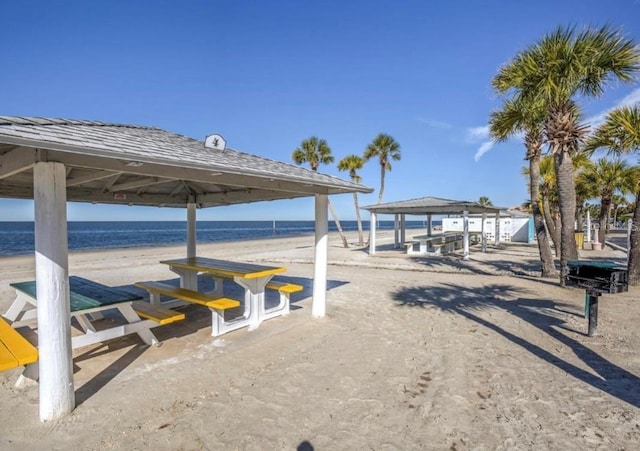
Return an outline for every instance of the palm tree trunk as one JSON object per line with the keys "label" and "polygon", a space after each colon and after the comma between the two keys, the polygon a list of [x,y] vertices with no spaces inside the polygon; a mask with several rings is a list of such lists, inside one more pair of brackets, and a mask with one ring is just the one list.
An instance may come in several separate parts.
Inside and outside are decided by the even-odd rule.
{"label": "palm tree trunk", "polygon": [[356,192],[353,193],[357,221],[358,235],[359,238],[358,245],[363,247],[364,243],[363,230],[360,212],[359,210],[359,206],[358,197]]}
{"label": "palm tree trunk", "polygon": [[609,220],[609,215],[611,204],[611,199],[604,197],[601,200],[601,210],[600,215],[598,237],[601,244],[602,242],[603,248],[606,238],[606,233],[607,227]]}
{"label": "palm tree trunk", "polygon": [[560,233],[560,228],[555,220],[551,211],[549,198],[546,194],[542,194],[542,199],[544,218],[546,224],[553,243],[556,257],[560,257],[560,244],[561,240]]}
{"label": "palm tree trunk", "polygon": [[565,287],[565,278],[568,273],[568,260],[578,258],[574,226],[576,203],[576,199],[573,164],[571,156],[567,150],[563,149],[558,149],[555,153],[555,163],[561,223],[561,244],[560,263],[561,267],[560,276],[560,285]]}
{"label": "palm tree trunk", "polygon": [[379,204],[382,203],[383,193],[384,193],[385,179],[385,165],[381,164],[381,175],[380,190],[377,203]]}
{"label": "palm tree trunk", "polygon": [[640,188],[636,194],[636,198],[634,212],[632,219],[632,226],[630,234],[630,249],[628,249],[628,263],[629,285],[635,286],[640,285]]}
{"label": "palm tree trunk", "polygon": [[345,235],[343,231],[338,217],[329,199],[328,201],[328,208],[333,218],[340,236],[343,242],[343,246],[347,248],[349,247],[348,242]]}
{"label": "palm tree trunk", "polygon": [[541,262],[542,268],[541,267],[542,277],[546,278],[557,277],[557,274],[547,235],[543,216],[539,206],[539,180],[540,176],[539,163],[539,156],[535,156],[530,159],[530,184],[531,204],[533,212],[534,224]]}

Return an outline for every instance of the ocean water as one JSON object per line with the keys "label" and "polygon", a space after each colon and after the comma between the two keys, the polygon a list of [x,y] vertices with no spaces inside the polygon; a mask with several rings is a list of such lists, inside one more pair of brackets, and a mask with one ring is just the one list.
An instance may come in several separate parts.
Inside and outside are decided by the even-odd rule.
{"label": "ocean water", "polygon": [[[115,221],[111,222],[68,222],[68,247],[73,251],[160,246],[186,245],[186,221]],[[305,235],[312,235],[315,229],[313,221],[197,221],[197,243],[207,243],[221,241],[236,241]],[[0,222],[0,256],[24,255],[34,253],[34,222]],[[344,231],[357,231],[357,221],[340,221]],[[424,221],[406,221],[406,228],[411,229],[426,227]],[[393,229],[394,221],[379,221],[377,229],[385,230]],[[336,231],[335,222],[329,221],[329,231]],[[369,221],[362,221],[365,234],[369,229]],[[433,221],[436,226],[440,221]]]}

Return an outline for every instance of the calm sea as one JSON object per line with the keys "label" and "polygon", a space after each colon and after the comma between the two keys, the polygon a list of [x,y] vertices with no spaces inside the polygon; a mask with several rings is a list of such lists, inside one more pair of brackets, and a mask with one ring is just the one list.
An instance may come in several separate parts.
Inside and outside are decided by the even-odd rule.
{"label": "calm sea", "polygon": [[[186,244],[186,221],[137,221],[135,222],[68,222],[68,241],[69,249],[74,251],[103,249],[166,246]],[[237,241],[314,234],[314,221],[197,221],[197,243],[204,243],[220,241]],[[0,256],[5,256],[29,254],[34,252],[34,222],[0,222]],[[357,221],[340,221],[344,231],[357,231]],[[424,221],[406,221],[407,228],[425,228]],[[393,221],[380,221],[378,229],[393,229]],[[329,221],[329,231],[336,231],[335,222]],[[363,227],[366,232],[369,228],[369,221],[363,221]],[[440,223],[434,220],[434,224]]]}

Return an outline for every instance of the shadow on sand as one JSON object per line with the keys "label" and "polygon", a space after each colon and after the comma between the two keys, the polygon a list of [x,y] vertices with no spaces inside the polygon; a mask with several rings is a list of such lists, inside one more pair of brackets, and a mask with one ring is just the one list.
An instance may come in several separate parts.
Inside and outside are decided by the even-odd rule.
{"label": "shadow on sand", "polygon": [[[504,298],[517,296],[520,289],[506,284],[493,284],[478,288],[469,288],[452,284],[442,284],[438,286],[427,286],[402,289],[392,294],[399,307],[434,307],[463,316],[491,330],[525,349],[537,357],[561,369],[577,379],[620,399],[636,407],[640,407],[640,393],[637,389],[640,384],[640,378],[621,367],[607,360],[580,342],[564,334],[561,330],[577,332],[565,326],[562,318],[568,305],[547,300],[534,299],[519,297],[511,301]],[[555,354],[507,330],[480,317],[475,313],[492,308],[499,308],[525,321],[571,349],[575,355],[594,371],[595,375],[578,367]]]}
{"label": "shadow on sand", "polygon": [[[77,363],[126,348],[131,347],[128,351],[111,363],[104,369],[76,390],[75,397],[78,406],[90,398],[144,353],[147,347],[137,335],[133,334],[123,337],[109,340],[84,352],[74,358],[74,373],[80,370]],[[188,305],[178,308],[187,315],[185,320],[154,328],[153,333],[162,342],[169,339],[181,337],[193,334],[200,330],[211,326],[211,314],[207,308],[195,305]],[[274,280],[283,280],[303,286],[303,291],[295,293],[291,296],[291,310],[303,308],[295,305],[299,302],[312,296],[313,288],[313,280],[308,278],[287,277],[274,277]],[[238,299],[243,299],[243,290],[239,285],[229,282],[225,286],[225,295]],[[121,320],[118,314],[105,313],[104,318],[96,323],[97,328],[104,327],[113,327],[114,323]],[[210,291],[214,289],[214,281],[209,277],[200,276],[198,280],[199,290]],[[132,285],[123,285],[116,288],[137,294],[148,300],[147,292]],[[269,290],[265,293],[267,306],[278,304],[279,294],[274,290]],[[349,282],[337,280],[327,280],[327,289],[331,290]],[[179,278],[175,278],[161,281],[172,285],[179,286]]]}

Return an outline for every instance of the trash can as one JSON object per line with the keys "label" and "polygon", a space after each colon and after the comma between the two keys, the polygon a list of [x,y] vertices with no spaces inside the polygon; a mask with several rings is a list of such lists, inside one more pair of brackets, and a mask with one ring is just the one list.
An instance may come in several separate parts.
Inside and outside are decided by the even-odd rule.
{"label": "trash can", "polygon": [[583,249],[584,241],[584,232],[580,231],[575,231],[575,237],[576,245],[578,250]]}

